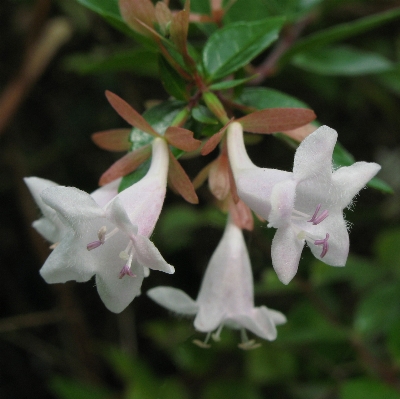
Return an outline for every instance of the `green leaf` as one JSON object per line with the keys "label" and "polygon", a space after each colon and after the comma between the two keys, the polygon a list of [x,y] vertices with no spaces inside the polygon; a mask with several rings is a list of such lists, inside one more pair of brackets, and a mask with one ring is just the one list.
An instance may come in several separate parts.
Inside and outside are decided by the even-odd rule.
{"label": "green leaf", "polygon": [[379,178],[375,177],[369,181],[367,185],[370,187],[382,192],[382,193],[389,194],[393,194],[394,192],[393,188],[387,183]]}
{"label": "green leaf", "polygon": [[228,80],[212,84],[209,88],[209,89],[214,90],[224,90],[229,89],[235,87],[252,80],[256,75],[247,78],[239,79]]}
{"label": "green leaf", "polygon": [[111,394],[107,389],[97,386],[86,384],[67,378],[61,376],[57,376],[50,380],[50,388],[53,393],[60,399],[105,399],[110,398]]}
{"label": "green leaf", "polygon": [[310,108],[307,104],[293,97],[274,89],[258,87],[256,88],[248,87],[243,89],[242,93],[240,95],[236,100],[238,103],[261,110],[268,108]]}
{"label": "green leaf", "polygon": [[397,19],[400,17],[400,7],[388,11],[362,18],[352,22],[340,24],[309,36],[299,41],[290,48],[282,57],[280,61],[281,65],[286,62],[296,54],[307,51],[346,39],[350,37],[355,36],[373,29]]}
{"label": "green leaf", "polygon": [[165,89],[168,93],[176,98],[176,99],[186,101],[189,99],[189,95],[186,90],[186,82],[182,78],[171,66],[164,58],[161,54],[159,57],[159,67],[161,80]]}
{"label": "green leaf", "polygon": [[398,299],[400,296],[400,282],[385,282],[385,283],[378,285],[372,290],[371,289],[359,304],[354,321],[354,328],[360,333],[367,335],[388,332],[393,320],[399,319],[400,315],[400,303]]}
{"label": "green leaf", "polygon": [[400,254],[399,250],[400,242],[400,230],[399,228],[393,229],[382,232],[378,237],[375,244],[375,253],[377,254],[379,262],[382,267],[389,268],[395,271],[400,270]]}
{"label": "green leaf", "polygon": [[382,382],[369,379],[365,378],[359,378],[357,379],[349,380],[343,383],[340,389],[340,398],[343,399],[387,399],[399,399],[400,395],[397,391]]}
{"label": "green leaf", "polygon": [[329,47],[317,48],[310,51],[298,54],[292,59],[292,63],[296,66],[304,70],[324,75],[337,76],[352,76],[370,74],[376,74],[388,71],[394,68],[393,63],[378,53],[369,52],[347,46],[338,46],[334,47]]}
{"label": "green leaf", "polygon": [[202,105],[198,105],[192,109],[192,115],[194,119],[202,123],[209,124],[218,124],[219,122],[211,112],[208,108]]}
{"label": "green leaf", "polygon": [[209,81],[220,79],[234,72],[247,64],[277,39],[280,30],[284,22],[284,18],[278,17],[252,22],[239,22],[228,25],[212,34],[208,40],[203,50],[202,58],[205,71]]}
{"label": "green leaf", "polygon": [[111,25],[129,36],[133,37],[140,43],[146,47],[154,49],[157,49],[156,45],[149,39],[143,36],[138,34],[132,30],[126,25],[121,16],[119,10],[118,4],[118,0],[77,0],[80,4],[95,12],[104,18]]}
{"label": "green leaf", "polygon": [[83,75],[86,74],[95,74],[109,72],[129,71],[141,76],[149,76],[154,77],[158,76],[157,55],[155,52],[144,49],[136,49],[134,50],[122,51],[109,54],[105,53],[81,54],[76,54],[66,57],[63,64],[66,69]]}

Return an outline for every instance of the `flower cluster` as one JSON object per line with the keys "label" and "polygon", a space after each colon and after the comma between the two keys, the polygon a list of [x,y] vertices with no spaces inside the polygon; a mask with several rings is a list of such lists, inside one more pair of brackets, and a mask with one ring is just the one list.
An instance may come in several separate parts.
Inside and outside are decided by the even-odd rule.
{"label": "flower cluster", "polygon": [[[224,326],[241,331],[242,342],[238,347],[251,350],[259,345],[247,337],[247,330],[264,340],[274,340],[277,335],[276,326],[287,322],[284,315],[265,306],[255,307],[251,264],[242,229],[252,230],[254,225],[251,211],[277,230],[272,243],[272,264],[279,278],[284,284],[288,284],[296,273],[303,248],[306,243],[317,258],[331,266],[344,266],[348,256],[349,238],[342,210],[350,205],[353,198],[379,170],[380,166],[374,163],[359,162],[333,171],[332,156],[337,137],[335,130],[323,126],[307,136],[300,144],[294,156],[293,172],[256,167],[247,154],[243,139],[243,128],[256,132],[263,132],[259,119],[269,114],[263,111],[255,116],[231,121],[204,146],[202,152],[207,154],[220,143],[221,155],[201,172],[193,186],[197,186],[208,177],[210,190],[219,202],[221,208],[229,213],[225,231],[208,265],[196,301],[179,289],[164,286],[151,289],[147,294],[156,302],[175,313],[194,316],[194,329],[207,334],[205,341],[193,340],[199,346],[208,347],[210,336],[217,342]],[[151,138],[147,144],[121,158],[101,178],[102,187],[90,194],[76,188],[59,186],[53,182],[35,177],[26,178],[25,181],[43,215],[32,226],[51,243],[52,252],[39,272],[47,283],[63,283],[70,280],[85,282],[95,276],[97,291],[108,309],[117,313],[123,311],[140,292],[143,279],[149,275],[150,269],[172,274],[176,269],[167,263],[150,239],[163,206],[167,182],[189,202],[196,203],[197,197],[192,184],[172,153],[170,146],[189,152],[195,151],[202,142],[193,138],[193,133],[180,127],[170,125],[163,134],[154,130],[146,120],[115,94],[108,92],[107,97],[114,109],[134,127],[146,132]],[[127,130],[96,133],[95,140],[105,147],[127,148]],[[121,177],[134,169],[151,156],[150,169],[141,180],[119,192]]]}

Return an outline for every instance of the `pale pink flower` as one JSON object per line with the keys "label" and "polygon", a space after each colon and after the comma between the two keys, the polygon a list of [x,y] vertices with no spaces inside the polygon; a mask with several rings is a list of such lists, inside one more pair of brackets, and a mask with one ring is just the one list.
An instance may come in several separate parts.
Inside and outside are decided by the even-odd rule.
{"label": "pale pink flower", "polygon": [[349,252],[349,239],[346,223],[343,216],[343,209],[350,205],[353,198],[380,169],[377,163],[358,162],[348,167],[342,167],[334,171],[332,167],[332,154],[337,138],[337,132],[326,126],[322,126],[303,140],[295,153],[293,172],[288,172],[272,169],[256,167],[248,156],[243,141],[243,131],[240,123],[232,123],[228,129],[228,153],[239,197],[256,213],[269,222],[268,227],[278,228],[272,243],[272,262],[279,279],[287,285],[297,272],[298,265],[303,247],[307,243],[315,257],[332,266],[344,266]]}
{"label": "pale pink flower", "polygon": [[282,313],[263,306],[259,307],[254,307],[253,282],[250,260],[244,240],[242,230],[229,220],[222,238],[209,263],[203,279],[196,302],[182,291],[171,287],[157,287],[148,291],[147,295],[160,305],[178,314],[191,315],[196,315],[193,326],[199,331],[208,333],[206,340],[202,345],[207,347],[207,342],[212,332],[216,331],[212,338],[219,340],[220,332],[224,326],[235,329],[240,329],[242,334],[242,342],[239,346],[246,350],[254,347],[254,341],[248,341],[245,330],[247,329],[263,339],[274,340],[277,335],[276,325],[285,323],[286,319]]}

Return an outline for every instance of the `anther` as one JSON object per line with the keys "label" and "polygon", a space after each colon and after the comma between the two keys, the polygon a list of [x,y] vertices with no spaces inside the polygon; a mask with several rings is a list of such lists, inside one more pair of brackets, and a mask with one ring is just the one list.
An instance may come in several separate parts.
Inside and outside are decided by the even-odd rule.
{"label": "anther", "polygon": [[130,268],[127,263],[121,270],[119,275],[119,279],[121,279],[125,276],[127,275],[131,277],[136,277],[136,275],[132,273],[131,268]]}
{"label": "anther", "polygon": [[102,226],[99,230],[98,232],[98,236],[99,240],[87,244],[87,250],[90,251],[94,249],[99,247],[99,246],[103,245],[106,240],[106,226]]}
{"label": "anther", "polygon": [[329,240],[329,235],[327,232],[326,235],[325,239],[315,240],[314,243],[316,245],[322,245],[323,249],[322,248],[322,252],[320,256],[322,258],[325,256],[329,249],[328,238]]}
{"label": "anther", "polygon": [[318,204],[314,213],[310,220],[306,221],[308,222],[312,222],[313,225],[316,225],[320,223],[329,216],[329,214],[328,210],[325,210],[318,216],[321,206],[321,204]]}

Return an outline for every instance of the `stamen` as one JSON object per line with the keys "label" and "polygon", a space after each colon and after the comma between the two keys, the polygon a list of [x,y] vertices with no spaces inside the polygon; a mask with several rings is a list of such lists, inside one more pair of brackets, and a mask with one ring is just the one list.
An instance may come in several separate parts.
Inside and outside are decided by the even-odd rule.
{"label": "stamen", "polygon": [[94,249],[100,247],[98,246],[104,245],[102,244],[104,243],[99,240],[92,242],[88,244],[87,245],[87,250],[90,251]]}
{"label": "stamen", "polygon": [[321,206],[321,204],[318,204],[314,213],[310,220],[306,221],[308,222],[312,222],[313,225],[316,225],[320,223],[326,218],[330,215],[329,214],[328,210],[324,210],[321,214],[322,215],[318,216]]}
{"label": "stamen", "polygon": [[322,252],[320,256],[322,258],[325,256],[329,249],[328,238],[329,240],[329,235],[327,232],[326,235],[325,239],[317,240],[314,241],[314,244],[317,245],[322,245],[323,249],[322,248]]}
{"label": "stamen", "polygon": [[208,333],[207,333],[206,337],[204,341],[204,342],[197,339],[194,339],[192,342],[196,345],[204,349],[207,349],[211,347],[211,345],[207,343],[209,341],[211,334],[211,332],[210,332]]}
{"label": "stamen", "polygon": [[247,350],[255,349],[261,346],[261,344],[256,342],[255,340],[249,340],[245,329],[243,327],[241,330],[241,339],[242,341],[238,346],[240,349]]}
{"label": "stamen", "polygon": [[215,333],[211,335],[211,336],[214,341],[219,342],[221,340],[220,335],[224,325],[222,324],[221,324]]}
{"label": "stamen", "polygon": [[99,246],[103,245],[106,240],[107,236],[106,235],[106,226],[102,226],[99,230],[98,232],[98,236],[99,240],[97,240],[88,244],[87,245],[87,250],[90,251],[94,249],[99,247]]}
{"label": "stamen", "polygon": [[136,277],[136,275],[132,273],[131,268],[131,266],[133,258],[133,253],[131,252],[130,254],[127,262],[121,270],[119,275],[119,279],[121,279],[125,276],[128,275],[131,277]]}

